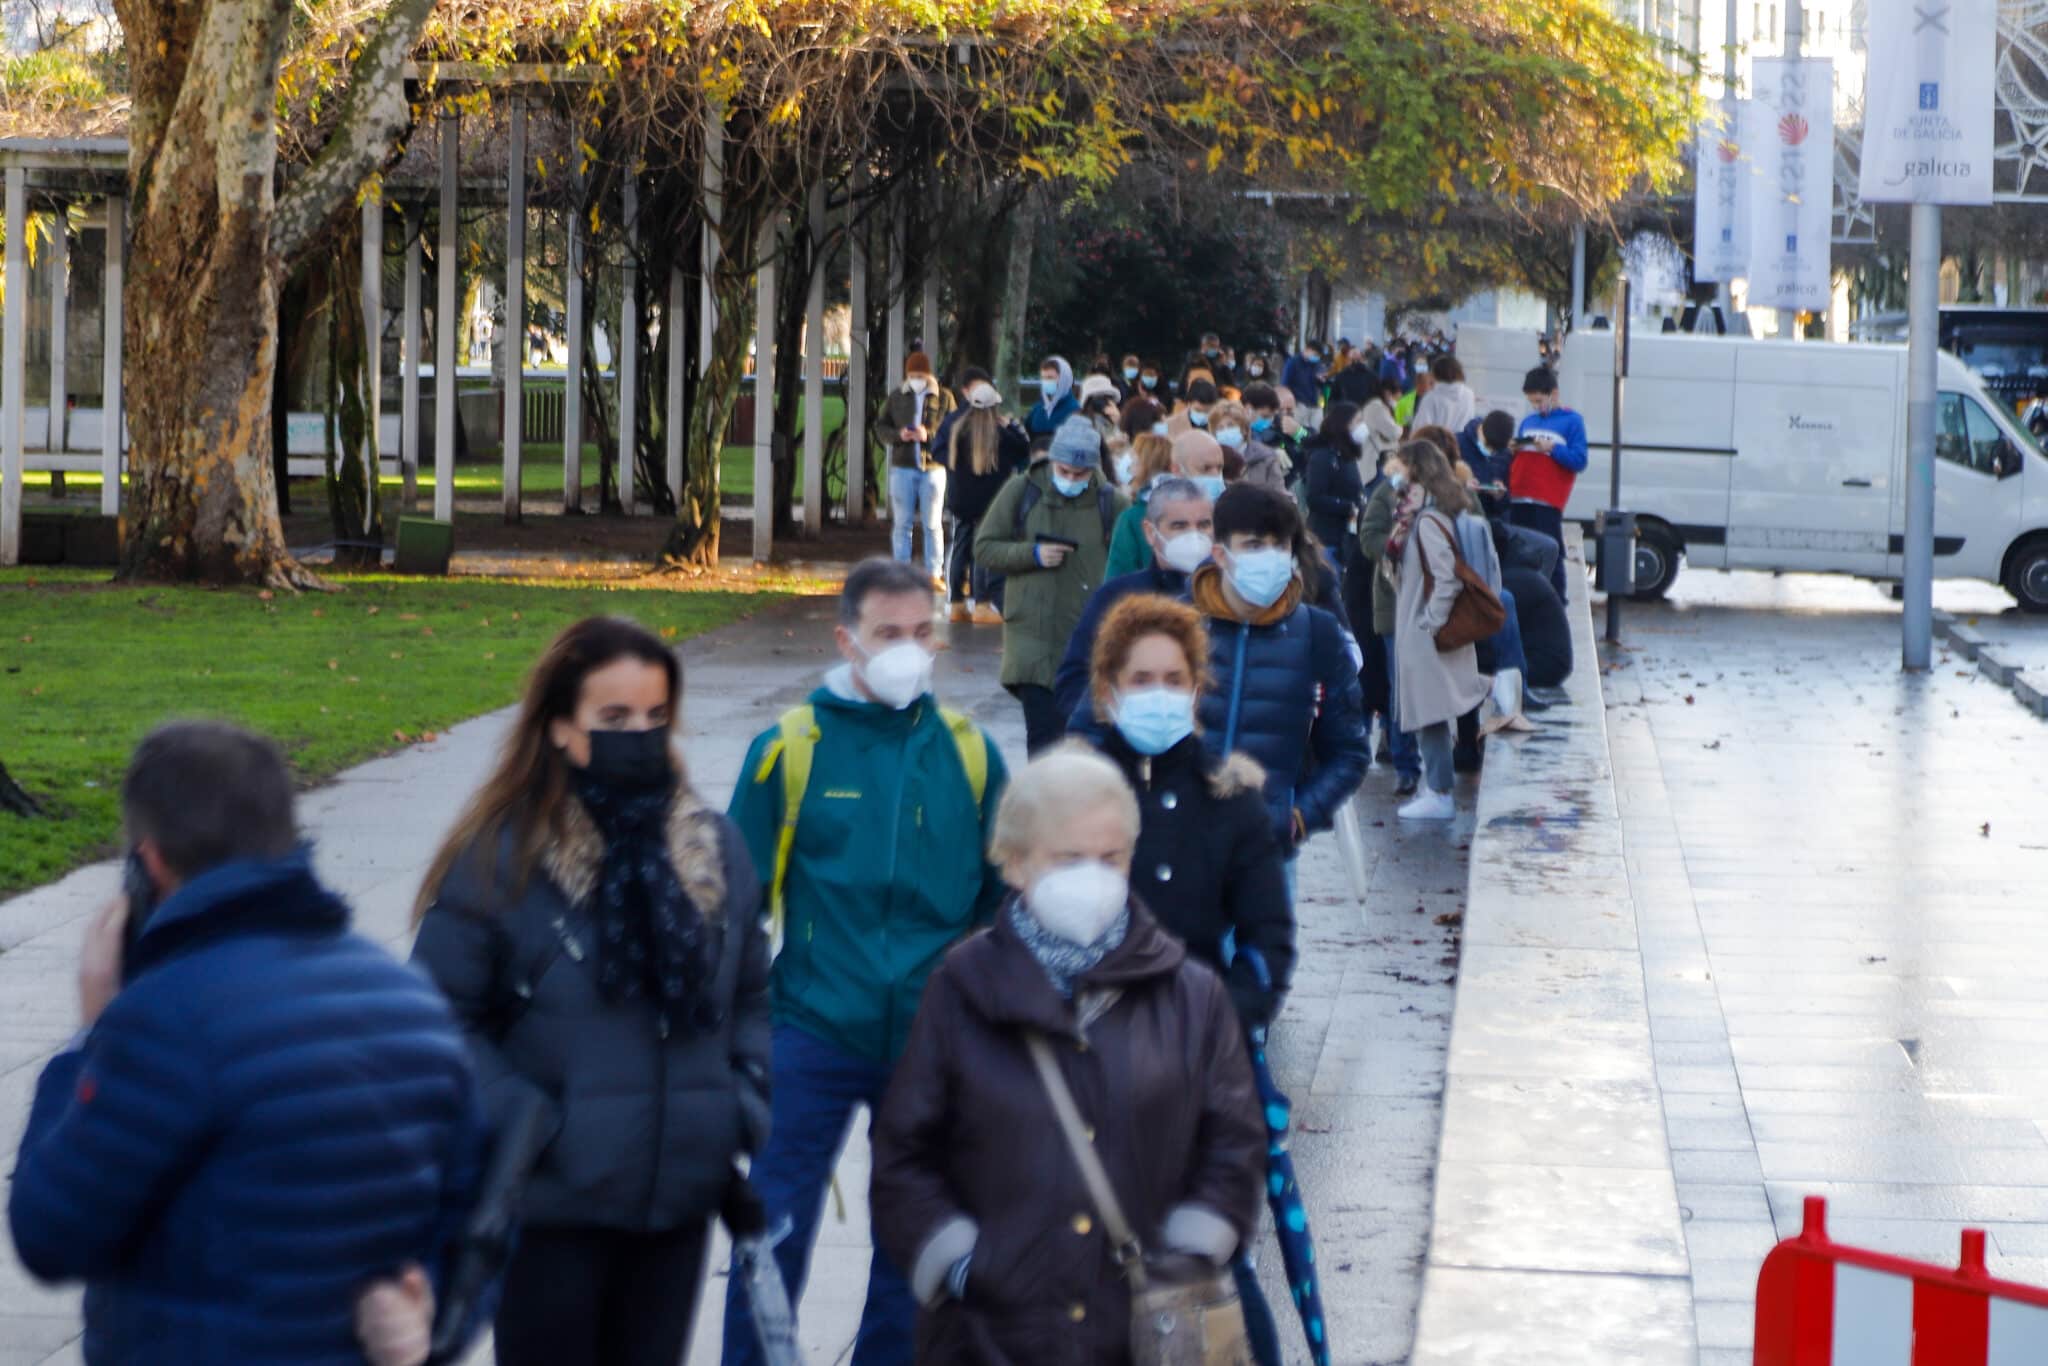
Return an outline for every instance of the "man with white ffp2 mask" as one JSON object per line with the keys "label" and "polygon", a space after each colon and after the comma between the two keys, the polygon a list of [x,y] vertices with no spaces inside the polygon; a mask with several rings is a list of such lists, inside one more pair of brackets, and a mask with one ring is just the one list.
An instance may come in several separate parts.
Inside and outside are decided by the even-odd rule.
{"label": "man with white ffp2 mask", "polygon": [[[835,637],[842,658],[811,697],[754,740],[729,812],[746,840],[783,941],[772,976],[773,1076],[771,1135],[750,1173],[772,1226],[788,1215],[793,1231],[776,1249],[785,1282],[800,1294],[827,1183],[856,1107],[878,1107],[930,973],[957,938],[990,919],[1003,895],[1001,879],[982,854],[1007,773],[996,744],[968,718],[940,707],[931,691],[936,596],[928,579],[910,563],[878,558],[856,565],[843,588]],[[916,1308],[900,1273],[877,1257],[863,1314],[862,1340],[883,1360],[910,1361]],[[728,1292],[725,1363],[757,1361],[743,1275],[733,1275]]]}

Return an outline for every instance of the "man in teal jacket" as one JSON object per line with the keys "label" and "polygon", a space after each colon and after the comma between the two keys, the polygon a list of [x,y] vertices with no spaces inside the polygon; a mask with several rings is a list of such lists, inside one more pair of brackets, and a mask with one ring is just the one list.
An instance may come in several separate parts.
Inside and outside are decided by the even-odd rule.
{"label": "man in teal jacket", "polygon": [[[930,580],[906,563],[874,558],[854,568],[842,592],[836,637],[845,662],[831,670],[808,702],[755,739],[729,810],[748,843],[777,919],[782,944],[771,977],[774,1024],[771,1133],[750,1174],[772,1228],[787,1216],[792,1227],[775,1252],[793,1299],[800,1295],[832,1171],[857,1106],[878,1107],[905,1042],[927,977],[953,942],[991,918],[1003,894],[1000,876],[983,854],[1006,773],[995,743],[968,719],[940,707],[931,692],[935,599]],[[909,1366],[917,1306],[905,1278],[878,1249],[873,1257],[853,1366]],[[741,1274],[729,1280],[723,1354],[727,1366],[760,1361]]]}

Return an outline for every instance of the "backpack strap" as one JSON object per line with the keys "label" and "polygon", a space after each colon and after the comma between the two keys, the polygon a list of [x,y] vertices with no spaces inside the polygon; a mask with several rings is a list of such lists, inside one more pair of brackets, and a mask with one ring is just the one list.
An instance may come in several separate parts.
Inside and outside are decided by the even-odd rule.
{"label": "backpack strap", "polygon": [[1114,491],[1105,479],[1098,484],[1097,493],[1098,510],[1105,546],[1109,543],[1113,536],[1118,513],[1114,503]]}
{"label": "backpack strap", "polygon": [[941,706],[941,716],[954,741],[977,808],[982,808],[986,792],[988,773],[987,739],[982,729],[963,713]]}
{"label": "backpack strap", "polygon": [[1044,490],[1029,478],[1028,468],[1023,474],[1024,483],[1016,508],[1014,519],[1013,538],[1021,541],[1026,536],[1026,524],[1029,514],[1043,498]]}
{"label": "backpack strap", "polygon": [[816,746],[821,736],[812,705],[806,704],[788,710],[779,718],[776,736],[770,740],[753,780],[757,784],[767,783],[780,759],[783,778],[783,803],[770,886],[771,943],[779,946],[785,918],[784,890],[796,831],[798,815],[806,792]]}

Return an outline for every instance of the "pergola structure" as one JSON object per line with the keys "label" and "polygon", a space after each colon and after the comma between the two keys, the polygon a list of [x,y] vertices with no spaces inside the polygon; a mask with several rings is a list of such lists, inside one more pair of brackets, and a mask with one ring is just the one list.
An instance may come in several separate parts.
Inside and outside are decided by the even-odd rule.
{"label": "pergola structure", "polygon": [[[0,138],[0,170],[5,183],[6,293],[0,343],[0,565],[19,564],[25,470],[99,470],[102,514],[119,515],[125,442],[122,409],[122,269],[128,148],[124,139]],[[432,184],[390,177],[362,205],[361,293],[365,318],[383,320],[383,241],[387,207],[401,208],[408,226],[401,318],[400,440],[394,468],[403,480],[403,508],[413,508],[420,465],[419,406],[423,371],[421,232],[429,205],[437,209],[432,457],[435,519],[453,518],[456,441],[459,210],[465,199],[504,203],[508,215],[504,291],[508,319],[524,318],[527,293],[527,101],[515,91],[507,101],[507,145],[502,185],[486,190],[461,179],[462,119],[454,113],[436,118],[437,177]],[[40,455],[30,456],[26,396],[27,236],[29,214],[94,201],[104,204],[108,265],[105,277],[105,412],[66,414],[65,331],[69,294],[65,232],[53,233],[50,417]],[[774,378],[777,364],[803,364],[803,359],[777,356],[774,342],[780,234],[802,230],[820,247],[831,232],[825,186],[810,187],[804,224],[769,220],[757,250],[752,558],[765,563],[773,551]],[[864,185],[858,171],[848,205],[852,334],[847,378],[846,517],[862,517],[866,483],[868,243],[857,227]],[[802,490],[804,535],[821,535],[824,523],[824,251],[813,251],[804,331]],[[563,511],[581,511],[585,297],[582,268],[586,234],[574,211],[565,214],[567,232]],[[937,277],[906,281],[903,206],[894,201],[887,233],[891,295],[886,324],[886,374],[900,375],[906,355],[908,297],[917,288],[927,345],[937,345]],[[638,270],[629,251],[624,268],[617,401],[620,478],[633,480],[637,381]],[[511,522],[521,514],[524,328],[505,369],[503,467],[505,516]],[[684,471],[682,407],[689,347],[667,347],[666,478],[679,499]],[[368,429],[374,480],[394,462],[380,448],[380,347],[369,346]],[[697,358],[708,368],[715,306],[710,280],[718,239],[706,224]],[[714,118],[706,128],[705,198],[717,213],[723,128]],[[683,317],[687,276],[678,264],[666,284],[669,317]],[[623,204],[625,231],[633,242],[644,232],[630,178]],[[68,438],[97,425],[98,453],[71,451]]]}

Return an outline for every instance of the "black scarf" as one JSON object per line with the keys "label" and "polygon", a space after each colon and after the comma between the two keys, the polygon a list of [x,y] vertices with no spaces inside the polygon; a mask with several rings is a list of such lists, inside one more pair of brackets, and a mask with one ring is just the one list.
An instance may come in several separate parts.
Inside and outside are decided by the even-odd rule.
{"label": "black scarf", "polygon": [[667,839],[669,813],[676,792],[673,780],[648,786],[600,782],[579,769],[575,774],[576,792],[603,837],[604,853],[588,908],[597,928],[596,968],[599,993],[608,1003],[649,997],[656,1005],[662,1037],[686,1028],[709,1029],[717,1025],[720,1015],[708,989],[711,967],[704,916],[685,890],[672,864]]}

